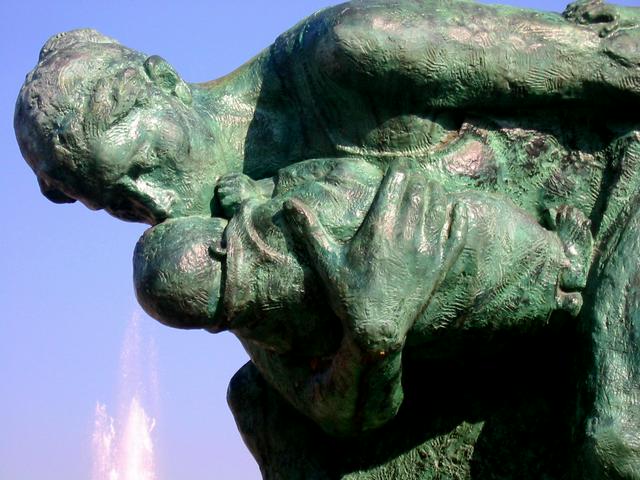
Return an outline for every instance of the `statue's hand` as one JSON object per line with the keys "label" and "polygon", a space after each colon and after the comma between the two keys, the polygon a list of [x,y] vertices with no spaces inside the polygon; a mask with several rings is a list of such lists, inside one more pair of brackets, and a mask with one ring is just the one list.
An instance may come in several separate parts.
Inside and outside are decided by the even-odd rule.
{"label": "statue's hand", "polygon": [[564,310],[575,316],[579,314],[583,304],[583,300],[581,292],[586,286],[593,255],[593,237],[591,231],[591,222],[578,208],[567,205],[562,205],[556,208],[552,208],[547,211],[547,223],[557,234],[564,251],[564,260],[556,292],[557,308]]}
{"label": "statue's hand", "polygon": [[433,291],[462,251],[466,236],[467,224],[466,211],[462,205],[450,203],[441,187],[435,183],[427,183],[421,173],[410,174],[408,166],[391,166],[386,174],[366,218],[353,238],[344,245],[335,241],[308,207],[296,198],[285,202],[284,210],[294,235],[310,256],[310,260],[325,285],[332,308],[342,321],[346,333],[360,349],[370,354],[385,355],[402,347],[408,331],[427,304]]}
{"label": "statue's hand", "polygon": [[240,207],[245,201],[253,199],[262,200],[270,197],[273,189],[273,181],[270,179],[256,181],[241,173],[234,172],[223,176],[218,181],[215,191],[216,199],[220,206],[223,214],[227,218],[233,217],[238,211]]}

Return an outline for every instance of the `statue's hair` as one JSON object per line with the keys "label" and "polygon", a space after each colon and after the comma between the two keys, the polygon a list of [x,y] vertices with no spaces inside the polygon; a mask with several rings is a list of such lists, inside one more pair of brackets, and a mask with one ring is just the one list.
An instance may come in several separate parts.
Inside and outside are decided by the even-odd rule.
{"label": "statue's hair", "polygon": [[73,179],[83,176],[88,157],[86,128],[84,122],[84,115],[96,80],[106,75],[109,68],[123,59],[136,58],[142,55],[124,47],[115,40],[89,28],[57,34],[50,38],[41,49],[38,64],[27,76],[17,99],[14,120],[15,131],[22,154],[37,176],[43,194],[55,202],[71,202],[77,187]]}

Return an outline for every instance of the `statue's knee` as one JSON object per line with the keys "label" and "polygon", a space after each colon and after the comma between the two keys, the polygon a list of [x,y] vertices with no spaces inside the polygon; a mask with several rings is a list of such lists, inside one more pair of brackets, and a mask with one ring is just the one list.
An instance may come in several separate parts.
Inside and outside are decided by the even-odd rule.
{"label": "statue's knee", "polygon": [[264,381],[255,366],[252,362],[246,362],[233,376],[230,381],[227,391],[227,401],[229,406],[237,421],[240,416],[249,411],[252,411],[255,406],[260,404],[260,399],[265,395],[264,388]]}

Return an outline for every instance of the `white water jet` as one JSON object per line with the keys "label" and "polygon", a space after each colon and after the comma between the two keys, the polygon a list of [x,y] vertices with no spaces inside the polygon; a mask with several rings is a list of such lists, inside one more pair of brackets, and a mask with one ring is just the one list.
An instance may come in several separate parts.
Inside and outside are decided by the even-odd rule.
{"label": "white water jet", "polygon": [[153,432],[156,422],[147,412],[143,406],[143,399],[155,400],[157,389],[157,378],[155,366],[155,350],[151,341],[148,348],[142,350],[139,323],[140,316],[137,312],[132,315],[124,340],[120,362],[120,379],[118,415],[115,419],[108,414],[106,405],[97,402],[95,413],[94,431],[92,440],[93,452],[93,465],[92,480],[157,480],[154,458]]}

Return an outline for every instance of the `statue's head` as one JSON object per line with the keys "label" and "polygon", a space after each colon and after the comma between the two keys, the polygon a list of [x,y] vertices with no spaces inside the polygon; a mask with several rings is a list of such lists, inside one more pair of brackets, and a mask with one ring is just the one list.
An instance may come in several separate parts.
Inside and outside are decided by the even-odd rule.
{"label": "statue's head", "polygon": [[224,255],[219,246],[227,221],[222,219],[203,217],[185,217],[168,220],[146,231],[137,244],[134,254],[134,283],[138,300],[148,314],[167,325],[179,328],[204,328],[214,332],[220,331],[224,320],[221,305],[222,266]]}
{"label": "statue's head", "polygon": [[104,209],[120,219],[156,224],[169,217],[208,213],[217,175],[210,154],[213,138],[204,121],[192,104],[191,89],[168,63],[156,55],[149,57],[93,30],[77,30],[53,36],[42,48],[37,66],[28,74],[17,101],[15,115],[15,130],[23,155],[36,174],[43,194],[53,201],[61,203],[78,200],[93,209]]}

